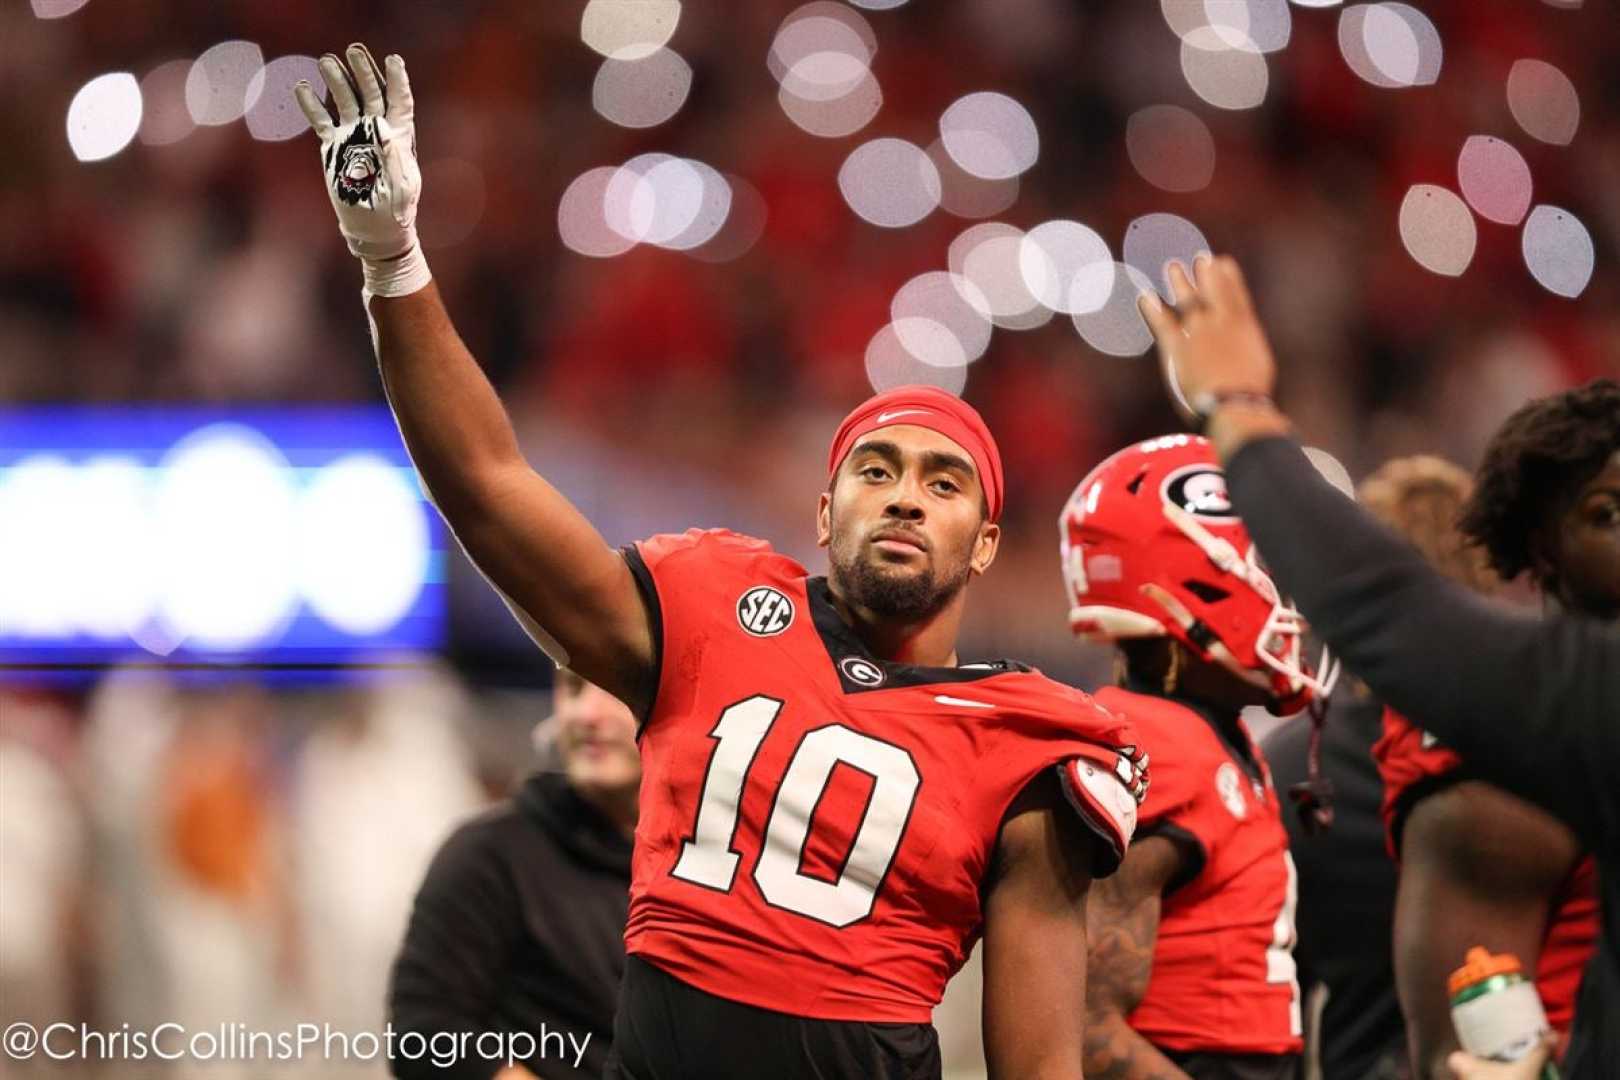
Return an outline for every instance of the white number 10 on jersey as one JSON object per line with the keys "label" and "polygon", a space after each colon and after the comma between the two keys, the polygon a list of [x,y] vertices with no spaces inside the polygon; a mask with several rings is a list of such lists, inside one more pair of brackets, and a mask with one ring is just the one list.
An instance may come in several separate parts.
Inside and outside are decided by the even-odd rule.
{"label": "white number 10 on jersey", "polygon": [[[906,750],[834,723],[805,733],[777,789],[752,877],[766,902],[840,928],[868,917],[906,829],[921,779],[914,762]],[[684,843],[672,875],[686,882],[729,893],[742,855],[736,846],[740,800],[756,755],[785,703],[759,694],[726,708],[709,736],[718,742],[711,756],[692,837]],[[840,762],[873,777],[873,789],[837,882],[828,882],[799,872],[817,806]]]}

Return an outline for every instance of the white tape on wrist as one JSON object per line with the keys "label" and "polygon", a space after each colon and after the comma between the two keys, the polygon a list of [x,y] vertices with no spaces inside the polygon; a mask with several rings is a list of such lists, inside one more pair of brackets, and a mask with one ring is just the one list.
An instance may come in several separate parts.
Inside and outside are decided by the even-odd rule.
{"label": "white tape on wrist", "polygon": [[387,297],[403,297],[421,290],[433,279],[419,243],[413,243],[406,253],[396,258],[384,260],[361,259],[364,278],[364,290],[368,295]]}

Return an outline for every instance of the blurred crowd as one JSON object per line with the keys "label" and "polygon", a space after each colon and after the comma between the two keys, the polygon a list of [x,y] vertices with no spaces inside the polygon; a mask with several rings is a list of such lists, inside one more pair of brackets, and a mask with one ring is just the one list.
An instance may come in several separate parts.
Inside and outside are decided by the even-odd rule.
{"label": "blurred crowd", "polygon": [[[65,19],[38,19],[20,2],[0,12],[0,84],[15,103],[0,122],[8,153],[0,170],[0,400],[27,401],[320,401],[376,398],[355,265],[342,246],[318,181],[313,136],[258,143],[239,121],[87,164],[70,154],[61,122],[75,89],[102,71],[144,72],[232,37],[258,42],[266,58],[336,49],[353,39],[410,60],[426,184],[421,227],[431,264],[462,332],[503,393],[538,465],[587,508],[615,544],[658,529],[724,524],[757,532],[806,558],[825,442],[838,416],[868,388],[862,357],[899,283],[945,264],[946,246],[969,222],[939,210],[914,227],[884,230],[856,218],[835,182],[842,158],[864,139],[888,134],[929,145],[945,105],[974,89],[1007,92],[1028,107],[1042,136],[1041,157],[1000,219],[1025,228],[1054,217],[1080,219],[1116,246],[1129,220],[1154,210],[1181,214],[1246,263],[1283,359],[1285,406],[1357,476],[1390,455],[1425,449],[1472,465],[1487,433],[1523,398],[1620,367],[1620,50],[1620,25],[1602,5],[1425,3],[1446,48],[1437,86],[1387,91],[1358,80],[1338,52],[1336,11],[1294,6],[1292,42],[1273,55],[1265,105],[1237,112],[1209,107],[1188,88],[1161,4],[1134,0],[923,0],[866,14],[879,40],[873,67],[886,99],[874,121],[847,139],[818,139],[790,123],[778,103],[765,53],[792,1],[685,5],[670,45],[694,67],[693,92],[672,120],[644,131],[618,127],[592,110],[590,86],[601,57],[580,41],[581,4],[502,0],[447,5],[241,0],[229,4],[94,0]],[[998,332],[965,389],[1000,434],[1009,472],[1009,531],[994,597],[981,599],[967,629],[969,652],[1023,653],[1060,668],[1066,661],[1051,526],[1069,488],[1106,451],[1173,426],[1149,361],[1093,353],[1062,315],[1035,332]],[[618,258],[588,259],[560,245],[555,217],[560,194],[581,171],[651,150],[690,154],[753,183],[768,207],[763,238],[741,258],[717,264],[643,245]],[[1594,234],[1598,273],[1575,301],[1543,291],[1524,268],[1518,230],[1481,221],[1474,263],[1456,280],[1424,271],[1402,247],[1396,215],[1412,183],[1457,187],[1457,152],[1469,134],[1495,134],[1518,146],[1532,167],[1536,201],[1571,209]],[[1162,192],[1138,176],[1124,148],[1127,117],[1154,103],[1190,107],[1215,133],[1214,181],[1191,194]],[[1571,146],[1541,145],[1516,128],[1503,89],[1511,65],[1528,56],[1558,65],[1580,91],[1581,121]]]}
{"label": "blurred crowd", "polygon": [[[195,1033],[237,1024],[274,1032],[312,1021],[353,1033],[382,1031],[388,974],[427,862],[452,828],[550,757],[530,749],[529,732],[547,715],[548,699],[527,694],[474,697],[446,670],[427,668],[364,687],[275,691],[243,681],[182,685],[142,672],[113,673],[81,705],[57,694],[0,689],[0,1000],[7,1023],[85,1023],[99,1031],[150,1030],[169,1022]],[[204,1075],[209,1077],[262,1076],[266,1066],[196,1063],[170,1068],[152,1060],[84,1068],[39,1061],[33,1066],[52,1076]],[[337,1061],[336,1076],[385,1076],[385,1068]],[[312,1064],[298,1075],[321,1075]]]}
{"label": "blurred crowd", "polygon": [[[1273,56],[1266,104],[1248,112],[1212,109],[1188,90],[1160,3],[1138,0],[921,0],[870,14],[885,105],[870,125],[848,139],[813,138],[784,116],[764,57],[791,0],[686,3],[671,44],[695,69],[692,95],[672,121],[644,131],[619,128],[592,110],[590,86],[601,57],[580,42],[580,2],[526,0],[374,4],[353,0],[95,0],[64,19],[38,19],[24,2],[0,6],[0,250],[0,402],[328,402],[379,398],[354,263],[341,243],[320,181],[313,137],[260,143],[237,122],[85,164],[70,153],[62,121],[76,89],[103,71],[145,72],[233,37],[258,42],[267,58],[336,50],[353,39],[409,59],[426,183],[420,231],[459,328],[508,403],[532,460],[617,543],[687,525],[726,525],[764,536],[815,566],[811,517],[836,419],[869,389],[862,357],[901,282],[944,264],[950,240],[971,223],[940,210],[905,230],[867,225],[845,206],[835,176],[850,148],[880,134],[930,144],[943,108],[970,90],[1002,90],[1028,107],[1042,135],[1041,157],[1000,219],[1023,226],[1075,217],[1116,244],[1128,221],[1155,210],[1184,215],[1245,264],[1282,360],[1284,407],[1357,477],[1392,455],[1426,450],[1472,466],[1490,431],[1521,401],[1620,367],[1620,23],[1607,3],[1427,1],[1447,51],[1436,87],[1382,91],[1357,79],[1338,54],[1336,11],[1293,7],[1293,42]],[[0,691],[0,785],[4,790],[0,978],[8,1012],[139,1019],[306,1015],[376,1027],[387,963],[425,860],[453,822],[513,780],[539,699],[471,702],[460,682],[431,672],[419,680],[339,691],[177,688],[145,678],[112,678],[83,695]],[[1093,686],[1107,666],[1067,641],[1054,524],[1068,490],[1107,451],[1174,427],[1150,359],[1101,356],[1061,316],[1037,331],[998,331],[964,391],[998,433],[1008,471],[1007,543],[965,626],[964,655],[1014,655]],[[710,263],[644,245],[613,259],[584,258],[558,242],[557,200],[581,171],[652,150],[694,155],[755,185],[768,208],[762,239],[734,261]],[[1456,153],[1472,133],[1509,138],[1532,165],[1537,201],[1571,209],[1593,233],[1598,272],[1576,300],[1547,293],[1526,272],[1516,229],[1481,222],[1474,264],[1455,280],[1423,270],[1402,247],[1396,213],[1412,183],[1456,186]],[[1144,183],[1125,152],[1126,118],[1154,103],[1193,109],[1216,135],[1214,181],[1177,195]],[[1514,128],[1503,89],[1509,67],[1525,56],[1556,63],[1581,92],[1580,128],[1570,146],[1540,145]],[[455,631],[458,656],[515,647],[506,611],[464,570]]]}

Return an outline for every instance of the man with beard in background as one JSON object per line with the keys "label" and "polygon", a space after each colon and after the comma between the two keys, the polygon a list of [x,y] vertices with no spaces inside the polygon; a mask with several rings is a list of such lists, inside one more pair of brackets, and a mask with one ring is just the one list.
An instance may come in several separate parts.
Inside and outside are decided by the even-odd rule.
{"label": "man with beard in background", "polygon": [[447,1067],[430,1056],[394,1058],[392,1069],[401,1080],[530,1080],[534,1077],[601,1077],[611,1048],[613,1015],[624,964],[623,936],[640,773],[634,718],[625,705],[568,670],[556,672],[553,723],[561,772],[535,772],[508,801],[459,827],[439,850],[419,891],[389,985],[389,1017],[396,1034],[417,1033],[432,1047],[466,1034],[499,1033],[529,1060],[511,1065],[470,1053]]}

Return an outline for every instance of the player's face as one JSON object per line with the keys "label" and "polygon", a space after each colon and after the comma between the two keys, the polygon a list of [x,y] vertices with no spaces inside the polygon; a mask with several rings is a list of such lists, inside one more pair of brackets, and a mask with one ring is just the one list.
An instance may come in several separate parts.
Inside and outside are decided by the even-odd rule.
{"label": "player's face", "polygon": [[1555,523],[1550,563],[1559,601],[1568,609],[1607,619],[1620,619],[1620,451],[1615,451],[1602,470],[1581,487],[1575,498]]}
{"label": "player's face", "polygon": [[558,746],[569,781],[576,789],[601,792],[614,792],[636,787],[640,778],[640,761],[635,739],[636,722],[629,708],[602,689],[567,672],[560,672],[554,693],[555,716],[558,726]]}
{"label": "player's face", "polygon": [[822,495],[818,512],[818,542],[829,549],[830,570],[841,596],[881,616],[915,621],[937,612],[961,590],[972,574],[982,572],[993,561],[1000,527],[985,520],[985,497],[970,455],[954,441],[930,429],[908,425],[895,425],[874,430],[860,441],[841,464],[831,492]]}

